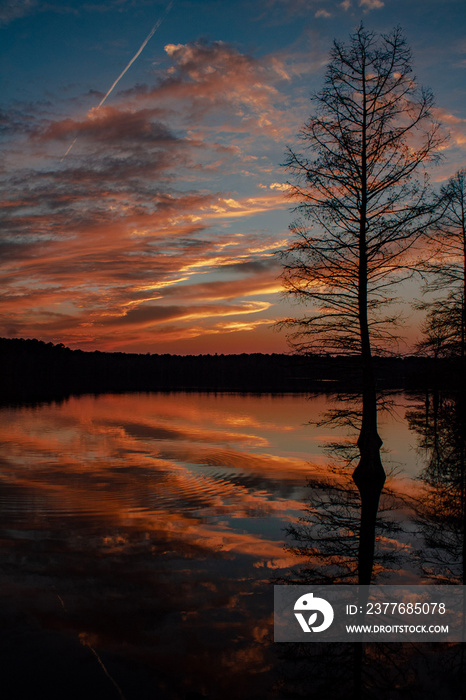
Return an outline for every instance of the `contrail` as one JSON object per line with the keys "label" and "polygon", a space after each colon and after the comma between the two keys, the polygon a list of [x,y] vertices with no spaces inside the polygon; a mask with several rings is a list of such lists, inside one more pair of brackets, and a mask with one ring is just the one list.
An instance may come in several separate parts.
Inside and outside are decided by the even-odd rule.
{"label": "contrail", "polygon": [[163,14],[156,23],[146,38],[137,52],[124,69],[109,89],[106,94],[102,99],[97,108],[100,108],[104,103],[108,97],[125,74],[144,49],[147,44],[158,29],[164,20],[171,9],[173,5],[174,0],[171,0],[167,6]]}
{"label": "contrail", "polygon": [[[170,11],[173,5],[175,0],[170,0],[163,14],[157,21],[144,41],[136,53],[113,83],[105,95],[97,106],[96,110],[102,106],[119,82],[123,77],[131,66],[140,55],[148,43],[160,26]],[[77,136],[67,150],[60,162],[62,162],[70,152],[77,140]]]}
{"label": "contrail", "polygon": [[65,153],[62,157],[60,161],[61,162],[65,159],[68,154],[72,149],[76,142],[78,137],[76,136],[72,143],[70,145]]}

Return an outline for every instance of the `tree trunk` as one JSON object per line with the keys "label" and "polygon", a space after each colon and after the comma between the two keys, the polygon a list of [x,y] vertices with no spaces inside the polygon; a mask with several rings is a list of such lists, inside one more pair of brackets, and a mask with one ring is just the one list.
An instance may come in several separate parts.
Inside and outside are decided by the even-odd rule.
{"label": "tree trunk", "polygon": [[358,563],[359,584],[370,584],[373,565],[375,538],[375,526],[379,500],[385,480],[385,473],[381,462],[380,449],[382,443],[377,428],[377,410],[376,391],[370,341],[368,315],[368,270],[367,247],[367,125],[365,79],[365,74],[363,74],[363,106],[361,162],[361,193],[359,241],[358,303],[363,381],[363,391],[362,420],[360,434],[357,442],[360,453],[360,460],[353,474],[353,479],[360,493],[361,499],[361,516]]}

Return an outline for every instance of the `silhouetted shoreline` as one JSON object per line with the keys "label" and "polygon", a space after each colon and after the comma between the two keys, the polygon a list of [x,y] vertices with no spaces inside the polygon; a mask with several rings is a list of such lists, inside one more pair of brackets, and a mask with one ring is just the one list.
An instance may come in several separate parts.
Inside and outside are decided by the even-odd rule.
{"label": "silhouetted shoreline", "polygon": [[[317,355],[275,354],[190,355],[150,354],[72,350],[61,344],[56,345],[37,340],[0,338],[1,378],[3,403],[10,401],[60,399],[72,394],[137,391],[197,391],[265,393],[357,391],[360,377],[359,358],[352,356],[337,357]],[[409,356],[405,357],[376,357],[375,362],[378,388],[390,390],[411,390],[431,388],[437,386],[456,387],[459,374],[455,361]]]}

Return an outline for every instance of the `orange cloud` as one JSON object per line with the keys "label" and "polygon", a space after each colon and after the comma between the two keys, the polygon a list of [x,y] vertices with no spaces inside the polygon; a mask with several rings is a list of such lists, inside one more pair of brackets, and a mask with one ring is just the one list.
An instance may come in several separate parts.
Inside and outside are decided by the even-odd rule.
{"label": "orange cloud", "polygon": [[440,109],[435,110],[436,116],[441,123],[446,124],[452,140],[456,146],[464,147],[466,144],[466,118],[462,118]]}
{"label": "orange cloud", "polygon": [[[46,111],[35,115],[16,113],[6,123],[12,146],[27,156],[28,164],[9,155],[12,168],[4,180],[4,224],[1,242],[4,262],[0,275],[4,295],[0,303],[0,334],[33,337],[85,347],[116,347],[187,340],[203,335],[224,343],[237,332],[243,338],[258,331],[262,343],[273,319],[280,288],[278,263],[271,260],[285,239],[274,223],[269,234],[271,212],[277,217],[287,209],[286,189],[275,172],[279,158],[270,153],[291,129],[289,104],[279,89],[291,76],[286,59],[274,55],[257,59],[221,42],[196,42],[166,45],[168,66],[155,74],[153,83],[112,95],[113,102],[98,109],[89,105],[94,95],[83,96],[80,110],[52,120]],[[226,192],[217,188],[221,177],[238,178]],[[287,347],[275,338],[269,347]],[[63,154],[76,138],[75,146],[64,159]],[[259,266],[270,258],[271,265],[266,269]],[[258,186],[268,179],[267,190]]]}

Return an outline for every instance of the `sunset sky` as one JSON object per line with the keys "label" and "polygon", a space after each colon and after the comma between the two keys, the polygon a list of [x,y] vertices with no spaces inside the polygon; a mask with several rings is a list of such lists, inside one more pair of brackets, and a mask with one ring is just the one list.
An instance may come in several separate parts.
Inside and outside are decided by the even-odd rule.
{"label": "sunset sky", "polygon": [[[1,119],[3,137],[0,335],[62,342],[73,348],[164,353],[287,352],[285,334],[274,329],[277,319],[304,311],[281,296],[279,249],[285,247],[293,215],[285,195],[287,174],[282,167],[286,146],[298,143],[296,135],[310,111],[309,95],[321,86],[333,38],[345,41],[362,20],[368,29],[385,32],[400,24],[413,51],[413,66],[419,83],[434,90],[437,116],[450,131],[451,140],[431,178],[439,184],[466,164],[466,8],[463,0],[194,0],[175,0],[171,3],[148,0],[1,0],[0,5],[0,50],[3,69]],[[107,94],[155,26],[155,32],[113,90]]]}

